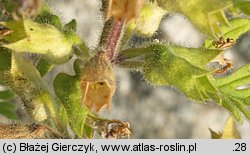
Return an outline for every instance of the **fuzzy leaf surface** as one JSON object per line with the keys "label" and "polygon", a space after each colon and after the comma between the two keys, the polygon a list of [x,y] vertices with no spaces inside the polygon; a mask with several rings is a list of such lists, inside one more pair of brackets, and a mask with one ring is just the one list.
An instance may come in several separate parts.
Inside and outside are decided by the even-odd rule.
{"label": "fuzzy leaf surface", "polygon": [[186,1],[182,0],[157,0],[159,6],[165,9],[166,11],[171,12],[177,12],[182,14],[186,16],[200,31],[212,36],[215,36],[216,34],[220,34],[220,26],[218,25],[228,25],[228,22],[226,17],[224,13],[224,10],[232,4],[231,0],[219,0],[221,1],[213,0],[190,0]]}
{"label": "fuzzy leaf surface", "polygon": [[[248,31],[249,31],[250,27],[250,21],[249,19],[241,18],[234,18],[229,21],[230,26],[221,26],[221,31],[224,37],[224,39],[231,38],[229,39],[234,39],[235,41],[242,35]],[[213,40],[214,39],[207,39],[205,42],[205,48],[215,48],[212,44]]]}
{"label": "fuzzy leaf surface", "polygon": [[[3,38],[10,42],[7,44],[2,45],[2,46],[18,52],[28,52],[42,54],[48,57],[52,62],[57,63],[62,63],[68,61],[72,54],[72,50],[71,49],[73,45],[73,44],[77,44],[80,43],[80,38],[75,36],[71,34],[66,35],[61,32],[55,27],[51,25],[45,24],[41,24],[33,22],[29,20],[25,20],[21,21],[16,21],[8,22],[4,23],[5,26],[10,29],[14,31],[15,32]],[[17,41],[15,36],[19,35],[20,34],[22,35],[22,39],[18,40]],[[15,38],[15,41],[13,41],[13,38]]]}
{"label": "fuzzy leaf surface", "polygon": [[215,101],[218,105],[223,107],[229,111],[235,118],[238,122],[242,122],[242,114],[250,121],[250,116],[249,105],[250,101],[249,94],[250,94],[249,90],[250,65],[247,65],[241,68],[229,76],[224,78],[215,78],[205,69],[205,65],[219,54],[222,52],[218,50],[204,49],[189,49],[176,46],[155,44],[148,47],[152,52],[147,52],[145,58],[145,62],[143,70],[145,78],[151,83],[155,85],[166,86],[173,86],[186,95],[190,99],[198,101]]}
{"label": "fuzzy leaf surface", "polygon": [[12,53],[11,70],[5,72],[3,78],[14,93],[19,96],[23,103],[24,108],[27,113],[33,121],[40,122],[52,119],[55,125],[59,131],[62,129],[58,114],[58,109],[62,106],[58,104],[55,97],[48,87],[48,85],[44,82],[36,68],[32,65],[30,61],[26,60],[22,55],[23,54]]}
{"label": "fuzzy leaf surface", "polygon": [[[11,65],[11,55],[10,51],[1,47],[0,48],[0,71],[9,70]],[[1,75],[0,78],[1,80]]]}
{"label": "fuzzy leaf surface", "polygon": [[196,83],[196,77],[200,75],[206,74],[208,72],[205,68],[206,64],[212,60],[222,52],[218,50],[198,49],[192,49],[175,46],[167,45],[155,44],[148,47],[148,48],[153,51],[145,56],[145,62],[143,70],[146,79],[151,83],[157,85],[165,85],[174,86],[178,89],[182,91],[187,97],[197,100],[204,100],[198,89]]}
{"label": "fuzzy leaf surface", "polygon": [[250,119],[250,107],[249,109],[250,103],[250,91],[249,87],[250,73],[250,65],[247,65],[240,68],[236,71],[230,75],[224,78],[218,78],[211,80],[213,84],[219,91],[221,95],[225,99],[227,99],[232,106],[235,107],[233,113],[239,111],[243,113],[247,118],[249,121]]}
{"label": "fuzzy leaf surface", "polygon": [[241,11],[247,15],[250,15],[250,1],[248,0],[232,0],[235,7],[238,7]]}
{"label": "fuzzy leaf surface", "polygon": [[2,115],[6,117],[6,118],[13,119],[17,119],[17,118],[14,112],[15,108],[16,108],[14,104],[10,103],[10,100],[14,97],[13,93],[9,90],[2,90],[4,91],[0,91],[0,115]]}
{"label": "fuzzy leaf surface", "polygon": [[61,74],[58,74],[54,81],[54,89],[56,94],[63,104],[66,110],[68,116],[68,120],[72,129],[78,137],[83,137],[84,133],[84,128],[85,120],[89,112],[88,108],[81,104],[82,100],[82,96],[80,86],[80,77],[77,75],[71,76],[67,74],[63,73],[59,73]]}

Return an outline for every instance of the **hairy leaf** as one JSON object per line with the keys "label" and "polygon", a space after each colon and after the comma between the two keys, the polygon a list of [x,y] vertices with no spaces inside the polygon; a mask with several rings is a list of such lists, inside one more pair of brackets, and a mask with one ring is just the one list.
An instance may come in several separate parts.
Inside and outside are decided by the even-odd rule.
{"label": "hairy leaf", "polygon": [[[11,43],[2,45],[2,46],[13,50],[19,52],[29,52],[43,54],[49,58],[52,62],[57,63],[62,63],[68,61],[72,54],[72,50],[71,49],[73,45],[74,44],[78,44],[80,41],[79,37],[77,37],[73,35],[65,35],[61,32],[59,31],[53,26],[45,24],[40,24],[33,22],[29,20],[25,20],[20,22],[20,21],[16,22],[21,26],[15,26],[15,22],[15,21],[11,22],[7,22],[3,24],[10,29],[14,31],[14,33],[13,33],[8,36],[4,37],[4,39],[6,38]],[[22,39],[15,42],[13,42],[12,37],[13,39],[13,35],[17,35],[18,34],[24,34],[27,36],[26,37]],[[9,25],[14,25],[14,26],[10,27]]]}
{"label": "hairy leaf", "polygon": [[[216,86],[220,88],[224,91],[227,92],[233,96],[236,96],[240,98],[246,98],[250,97],[249,91],[250,91],[249,87],[248,86],[250,83],[250,65],[245,65],[230,75],[226,77],[222,78],[217,78],[213,81]],[[245,86],[247,87],[244,87]]]}
{"label": "hairy leaf", "polygon": [[244,13],[248,15],[250,15],[250,1],[248,0],[232,0],[235,7],[237,7]]}
{"label": "hairy leaf", "polygon": [[[0,47],[0,72],[5,70],[9,70],[11,66],[11,54],[9,50],[4,48]],[[0,74],[0,78],[1,80],[1,76]]]}
{"label": "hairy leaf", "polygon": [[217,1],[219,0],[190,0],[186,1],[182,0],[157,0],[159,6],[163,8],[167,11],[174,12],[178,12],[185,15],[199,30],[203,32],[212,36],[216,36],[216,34],[221,34],[220,29],[220,25],[229,25],[224,13],[224,9],[230,6],[231,6],[231,0],[223,0]]}
{"label": "hairy leaf", "polygon": [[[211,76],[207,75],[203,75],[199,77],[197,77],[196,82],[197,85],[201,94],[202,94],[203,98],[208,101],[211,100],[215,101],[218,105],[223,107],[233,114],[234,118],[235,117],[238,122],[242,122],[242,115],[240,107],[234,104],[233,100],[230,99],[232,98],[229,98],[228,94],[221,92],[219,88],[216,87],[213,82],[214,78]],[[245,112],[244,115],[246,116]]]}
{"label": "hairy leaf", "polygon": [[16,108],[14,104],[10,103],[10,100],[14,97],[13,93],[9,90],[2,90],[4,91],[0,91],[0,115],[2,115],[10,119],[17,119],[17,118],[14,112],[15,108]]}
{"label": "hairy leaf", "polygon": [[249,110],[250,103],[249,105],[250,97],[249,93],[250,91],[249,87],[250,73],[249,75],[250,69],[250,65],[247,65],[242,67],[230,75],[224,78],[217,78],[210,81],[214,84],[214,86],[220,91],[221,95],[222,95],[229,100],[230,100],[231,105],[234,106],[240,111],[250,120],[250,108]]}
{"label": "hairy leaf", "polygon": [[[225,40],[228,38],[233,39],[236,41],[240,36],[248,31],[249,31],[250,27],[250,21],[249,19],[241,18],[234,18],[229,21],[230,26],[221,26],[221,31],[223,35]],[[206,48],[215,48],[212,44],[213,40],[211,39],[207,39],[204,44]]]}
{"label": "hairy leaf", "polygon": [[67,32],[76,32],[77,28],[77,24],[75,19],[72,20],[64,26],[64,30]]}
{"label": "hairy leaf", "polygon": [[68,38],[72,40],[75,40],[74,44],[76,44],[75,48],[73,48],[73,52],[78,55],[81,59],[85,59],[89,57],[88,49],[84,42],[83,42],[79,36],[75,33],[77,28],[77,24],[75,19],[72,20],[68,23],[63,26],[58,16],[52,13],[52,11],[44,2],[39,13],[35,21],[36,22],[43,24],[47,24],[55,26],[58,30],[63,32],[64,33],[66,38]]}
{"label": "hairy leaf", "polygon": [[55,26],[57,29],[61,30],[62,28],[62,24],[58,16],[53,14],[51,9],[46,5],[48,4],[42,3],[42,5],[40,11],[35,20],[35,22],[43,24],[47,24]]}
{"label": "hairy leaf", "polygon": [[[189,98],[199,101],[207,101],[211,100],[215,101],[218,105],[223,107],[233,114],[237,121],[242,122],[242,114],[248,119],[250,120],[249,102],[249,82],[250,65],[245,66],[229,76],[224,78],[215,78],[205,69],[205,65],[219,54],[221,52],[217,50],[202,49],[189,49],[176,46],[167,46],[156,44],[148,47],[146,50],[152,50],[152,52],[146,52],[145,60],[145,64],[143,70],[145,78],[152,84],[157,85],[174,86],[183,93]],[[245,85],[244,89],[238,89]]]}
{"label": "hairy leaf", "polygon": [[68,118],[68,120],[72,129],[78,137],[83,137],[84,133],[84,128],[85,120],[89,112],[88,108],[83,105],[82,102],[82,96],[80,86],[80,77],[79,75],[71,76],[64,73],[59,73],[61,74],[58,74],[54,81],[54,89],[56,94],[63,104],[67,112]]}
{"label": "hairy leaf", "polygon": [[153,84],[160,85],[168,85],[177,87],[180,90],[188,97],[197,100],[203,100],[202,94],[200,94],[199,90],[196,84],[196,77],[205,74],[208,72],[205,68],[205,65],[219,55],[222,52],[218,50],[198,49],[190,49],[177,46],[155,44],[148,47],[152,52],[147,54],[145,57],[145,64],[143,70],[146,79]]}
{"label": "hairy leaf", "polygon": [[42,57],[39,61],[36,67],[39,72],[41,76],[42,77],[49,72],[49,71],[52,67],[53,66],[50,61]]}
{"label": "hairy leaf", "polygon": [[5,75],[5,79],[10,87],[21,99],[23,103],[25,109],[31,118],[37,121],[42,121],[47,118],[47,114],[44,105],[44,100],[42,100],[42,101],[38,99],[40,95],[40,94],[44,94],[43,92],[44,88],[42,80],[39,77],[39,75],[33,66],[26,60],[20,55],[13,55],[12,60],[11,72],[6,72]]}
{"label": "hairy leaf", "polygon": [[243,67],[231,75],[227,77],[223,78],[215,78],[211,76],[206,76],[206,75],[199,77],[196,81],[199,88],[200,93],[204,95],[202,96],[208,100],[212,100],[216,102],[220,106],[222,106],[232,113],[236,120],[241,123],[242,121],[242,114],[248,119],[250,120],[249,98],[249,96],[248,83],[246,78],[248,78],[247,72],[249,72],[249,67],[248,65]]}
{"label": "hairy leaf", "polygon": [[7,41],[8,42],[15,42],[23,39],[27,37],[27,34],[25,30],[24,24],[22,20],[18,20],[20,21],[8,21],[7,23],[3,22],[0,23],[0,25],[1,25],[8,28],[9,29],[15,33],[10,33],[10,34],[3,37],[3,39]]}
{"label": "hairy leaf", "polygon": [[58,110],[61,106],[57,104],[56,99],[52,92],[48,88],[47,84],[44,82],[39,73],[36,69],[28,60],[24,59],[21,54],[13,53],[12,56],[12,63],[11,70],[4,73],[4,79],[8,85],[13,91],[17,95],[21,98],[24,107],[27,113],[34,121],[39,122],[46,120],[50,120],[52,119],[55,126],[59,131],[66,130],[61,128],[61,123],[58,114]]}

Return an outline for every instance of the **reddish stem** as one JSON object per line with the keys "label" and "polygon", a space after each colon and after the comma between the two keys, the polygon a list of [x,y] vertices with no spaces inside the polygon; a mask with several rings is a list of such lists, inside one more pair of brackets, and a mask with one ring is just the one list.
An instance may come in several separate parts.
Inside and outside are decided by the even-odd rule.
{"label": "reddish stem", "polygon": [[125,20],[124,19],[120,21],[116,20],[113,20],[111,24],[110,23],[109,21],[106,22],[104,28],[100,44],[99,44],[105,51],[110,61],[111,59],[111,61],[115,58],[116,54],[115,55],[118,45],[119,47],[119,43],[121,36],[124,24],[125,24]]}

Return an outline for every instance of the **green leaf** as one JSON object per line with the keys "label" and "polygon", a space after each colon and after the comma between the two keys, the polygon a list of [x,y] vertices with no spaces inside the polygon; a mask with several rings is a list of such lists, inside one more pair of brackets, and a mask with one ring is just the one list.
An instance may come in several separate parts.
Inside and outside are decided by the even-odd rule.
{"label": "green leaf", "polygon": [[241,137],[239,132],[236,126],[236,122],[234,121],[233,117],[229,116],[229,118],[228,118],[224,127],[223,132],[221,138],[222,139],[240,139]]}
{"label": "green leaf", "polygon": [[51,12],[50,8],[45,4],[43,3],[40,11],[35,20],[35,22],[42,24],[47,24],[52,25],[59,29],[60,31],[62,28],[62,24],[58,16],[57,16],[52,13]]}
{"label": "green leaf", "polygon": [[215,87],[217,87],[221,94],[222,95],[229,100],[230,100],[231,104],[237,108],[240,111],[250,120],[250,108],[249,110],[250,102],[250,91],[249,86],[250,74],[250,65],[247,65],[242,67],[230,75],[224,78],[218,78],[211,80]]}
{"label": "green leaf", "polygon": [[[29,52],[43,54],[49,58],[52,62],[57,63],[62,63],[67,61],[71,58],[72,52],[71,47],[72,49],[73,44],[77,44],[81,41],[80,40],[79,38],[73,35],[65,35],[61,32],[59,31],[53,26],[46,24],[41,24],[33,22],[29,20],[24,20],[23,22],[22,20],[23,28],[18,27],[20,26],[13,27],[9,27],[10,23],[12,26],[15,22],[16,21],[11,22],[7,22],[5,23],[6,27],[14,31],[15,32],[8,36],[8,41],[11,43],[2,45],[2,46],[13,50],[19,52]],[[16,33],[19,34],[26,34],[27,37],[18,41],[14,42],[12,40],[12,35],[16,35]],[[16,23],[20,25],[20,21],[16,22]],[[7,37],[4,37],[4,39],[7,38]]]}
{"label": "green leaf", "polygon": [[[12,7],[9,3],[8,5],[9,1],[7,0],[0,0],[0,5],[1,9],[0,14],[0,21],[8,20],[10,17],[9,11],[14,9],[10,8],[11,7]],[[9,4],[10,7],[8,7]]]}
{"label": "green leaf", "polygon": [[155,44],[150,46],[149,46],[147,50],[151,50],[151,53],[146,54],[145,58],[145,62],[143,70],[146,79],[151,83],[155,85],[163,85],[174,86],[182,92],[189,98],[202,101],[204,99],[202,94],[200,94],[199,90],[196,84],[196,78],[201,75],[209,73],[205,68],[206,64],[212,60],[222,52],[218,50],[200,49],[196,49],[186,48],[177,46],[167,45]]}
{"label": "green leaf", "polygon": [[72,20],[68,23],[63,26],[58,16],[52,13],[52,11],[49,7],[49,6],[44,3],[43,4],[37,17],[34,21],[43,24],[47,24],[55,26],[57,29],[63,32],[68,40],[72,40],[76,46],[74,46],[73,51],[76,54],[82,59],[86,59],[89,58],[88,48],[78,35],[75,33],[77,28],[77,24],[75,19]]}
{"label": "green leaf", "polygon": [[220,25],[228,25],[228,22],[226,17],[224,13],[224,9],[231,6],[231,0],[219,0],[221,1],[213,0],[190,0],[186,1],[180,0],[157,0],[159,6],[170,12],[178,12],[184,15],[202,32],[203,32],[212,36],[216,36],[217,34],[221,34],[220,29]]}
{"label": "green leaf", "polygon": [[1,91],[0,92],[0,115],[2,115],[10,119],[17,119],[17,118],[14,111],[15,111],[15,107],[16,109],[15,105],[10,103],[10,101],[14,96],[14,94],[9,90],[3,90]]}
{"label": "green leaf", "polygon": [[[0,72],[5,70],[9,70],[11,66],[11,54],[9,50],[4,48],[0,47]],[[0,74],[0,78],[1,80],[1,76]]]}
{"label": "green leaf", "polygon": [[74,19],[72,20],[64,26],[64,30],[67,32],[76,32],[77,26],[76,20]]}
{"label": "green leaf", "polygon": [[70,137],[67,129],[69,124],[68,119],[68,117],[66,109],[65,110],[64,106],[61,106],[61,110],[60,108],[61,113],[60,111],[61,115],[60,113],[61,117],[62,126],[65,130],[66,129],[64,133],[63,134],[68,136],[69,137]]}
{"label": "green leaf", "polygon": [[220,139],[221,135],[221,133],[218,133],[209,128],[209,129],[211,136],[212,139]]}
{"label": "green leaf", "polygon": [[[224,39],[228,38],[232,39],[237,40],[240,36],[248,31],[249,31],[250,27],[250,21],[249,19],[241,18],[234,18],[229,21],[230,26],[221,26],[221,31],[224,37]],[[205,48],[216,48],[212,45],[213,39],[209,38],[211,39],[207,39],[204,44],[205,46]]]}
{"label": "green leaf", "polygon": [[228,111],[232,113],[236,120],[241,123],[242,121],[242,113],[249,119],[250,119],[249,114],[247,111],[246,107],[243,108],[243,105],[240,103],[239,105],[238,100],[236,103],[237,98],[232,98],[231,94],[227,92],[224,92],[221,88],[216,85],[216,81],[217,79],[212,76],[208,75],[203,75],[201,76],[196,78],[196,83],[200,93],[201,93],[204,99],[208,101],[211,100],[215,101],[218,105],[223,107],[227,109]]}
{"label": "green leaf", "polygon": [[13,2],[15,1],[7,0],[1,0],[0,3],[2,5],[3,5],[5,9],[9,12],[13,12],[16,6],[17,5]]}
{"label": "green leaf", "polygon": [[232,116],[229,116],[225,124],[224,128],[222,132],[217,133],[210,129],[210,131],[212,139],[240,139],[241,137],[239,132],[236,126],[236,122],[234,120]]}
{"label": "green leaf", "polygon": [[89,50],[87,46],[86,46],[84,42],[81,43],[73,47],[73,51],[75,55],[76,54],[80,60],[81,59],[83,61],[85,61],[89,59],[90,57]]}
{"label": "green leaf", "polygon": [[39,72],[41,76],[42,77],[47,74],[52,67],[53,66],[51,62],[48,60],[42,57],[39,61],[36,67]]}
{"label": "green leaf", "polygon": [[3,37],[3,39],[7,41],[8,42],[15,42],[23,39],[27,37],[27,34],[25,30],[24,24],[22,20],[18,20],[20,21],[15,21],[1,22],[0,25],[2,25],[8,28],[9,29],[14,31],[14,33],[10,33],[9,35]]}
{"label": "green leaf", "polygon": [[250,15],[250,1],[248,0],[232,0],[235,7],[237,7],[244,13],[248,15]]}
{"label": "green leaf", "polygon": [[[249,64],[240,68],[236,71],[234,72],[230,75],[226,77],[222,78],[217,78],[213,80],[213,83],[224,92],[226,92],[232,96],[234,96],[240,98],[244,98],[246,99],[250,97],[250,90],[248,86],[249,83],[250,85],[250,66]],[[246,86],[245,88],[242,86]]]}
{"label": "green leaf", "polygon": [[12,92],[8,90],[3,90],[5,91],[0,91],[0,100],[5,100],[13,98],[14,96]]}
{"label": "green leaf", "polygon": [[10,119],[14,119],[13,120],[17,119],[17,118],[14,112],[15,108],[16,108],[15,105],[12,104],[7,102],[0,102],[0,115],[2,115]]}
{"label": "green leaf", "polygon": [[10,72],[6,72],[4,77],[7,82],[6,82],[11,89],[21,98],[25,110],[29,115],[32,119],[39,122],[44,120],[47,119],[47,114],[44,106],[45,102],[45,101],[39,99],[42,94],[44,94],[44,83],[41,79],[38,72],[37,71],[31,64],[31,63],[26,60],[19,54],[20,55],[13,54],[12,61],[11,71]]}
{"label": "green leaf", "polygon": [[75,19],[71,20],[68,24],[64,25],[63,30],[65,34],[68,37],[66,38],[70,38],[75,41],[75,43],[72,50],[73,50],[74,54],[76,54],[77,55],[79,59],[86,60],[90,57],[89,52],[89,50],[87,46],[86,45],[79,36],[75,33],[77,29],[77,24]]}
{"label": "green leaf", "polygon": [[68,118],[68,120],[72,129],[78,137],[83,137],[85,128],[84,126],[85,122],[85,120],[89,112],[88,108],[83,105],[85,104],[82,104],[82,96],[80,86],[80,78],[78,75],[72,76],[68,75],[64,73],[59,73],[61,74],[58,74],[54,81],[54,89],[56,94],[63,104],[67,112]]}
{"label": "green leaf", "polygon": [[250,119],[250,114],[249,105],[250,107],[249,100],[250,102],[249,93],[249,75],[250,69],[249,65],[246,65],[235,72],[229,76],[228,77],[220,78],[215,78],[211,76],[205,75],[201,76],[195,80],[200,92],[206,100],[212,100],[216,102],[219,106],[222,106],[232,113],[232,114],[238,122],[242,123],[242,113],[249,121]]}
{"label": "green leaf", "polygon": [[93,138],[93,134],[94,134],[93,128],[89,127],[91,126],[85,125],[84,128],[85,133],[85,137],[90,138],[90,139]]}
{"label": "green leaf", "polygon": [[21,55],[23,54],[12,53],[12,61],[11,70],[4,73],[4,79],[8,85],[15,94],[19,96],[22,101],[25,110],[30,117],[33,121],[40,122],[44,121],[53,122],[58,131],[67,130],[61,128],[61,123],[59,117],[59,110],[61,105],[58,104],[54,95],[50,90],[45,82],[44,82],[36,68],[27,60]]}
{"label": "green leaf", "polygon": [[[207,49],[189,49],[176,46],[155,44],[145,48],[140,49],[146,53],[145,58],[145,63],[143,69],[144,75],[147,80],[151,83],[155,85],[168,86],[174,86],[183,93],[189,98],[198,101],[209,101],[213,100],[220,106],[224,107],[230,112],[231,112],[237,121],[242,122],[242,114],[248,119],[250,120],[250,113],[249,108],[250,98],[249,86],[244,89],[239,90],[238,87],[248,85],[250,80],[250,65],[245,66],[229,76],[224,78],[215,78],[205,69],[205,65],[214,58],[218,56],[222,51]],[[137,48],[137,51],[134,53],[139,53]],[[151,50],[153,52],[147,52]]]}

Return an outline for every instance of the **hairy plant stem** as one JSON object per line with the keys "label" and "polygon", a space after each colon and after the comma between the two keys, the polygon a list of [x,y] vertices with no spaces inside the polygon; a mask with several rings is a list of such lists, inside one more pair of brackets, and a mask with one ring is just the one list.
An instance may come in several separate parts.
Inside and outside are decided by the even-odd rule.
{"label": "hairy plant stem", "polygon": [[117,55],[116,54],[117,50],[119,47],[119,43],[123,35],[123,29],[125,24],[125,20],[124,19],[120,21],[113,19],[115,18],[110,18],[110,19],[105,22],[105,23],[101,37],[101,39],[99,43],[99,47],[106,52],[107,56],[111,62],[112,61],[113,61]]}

